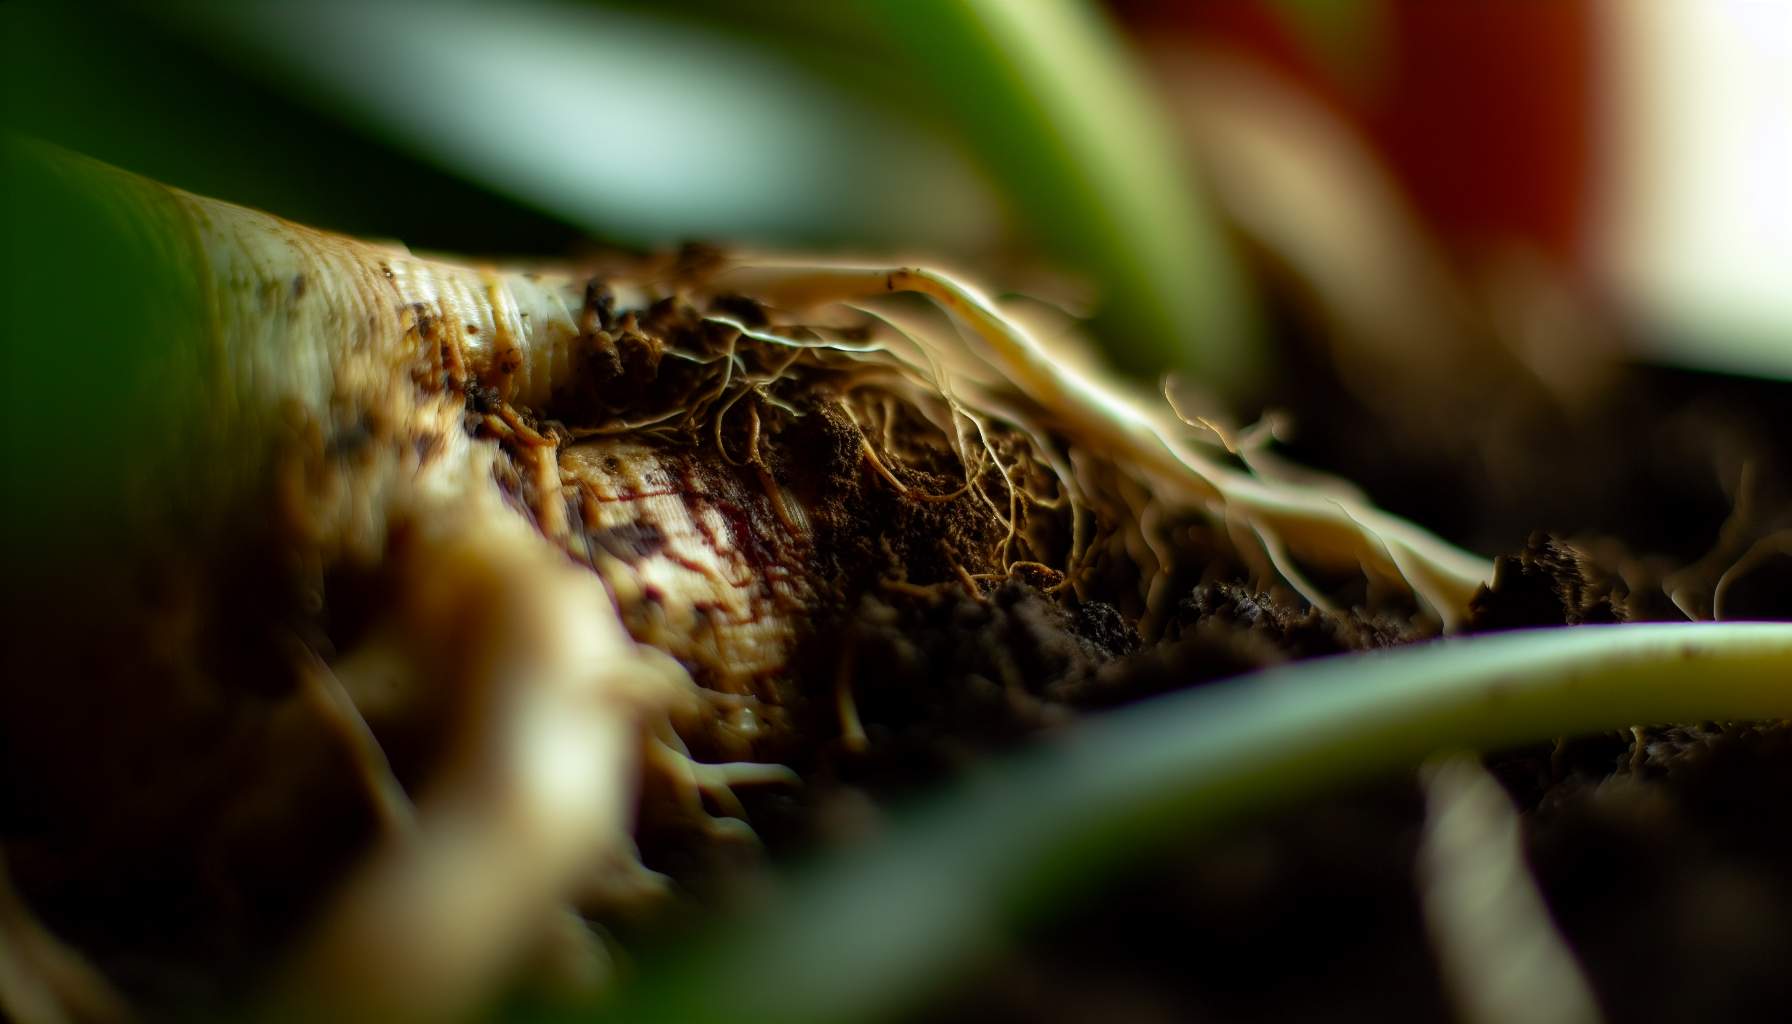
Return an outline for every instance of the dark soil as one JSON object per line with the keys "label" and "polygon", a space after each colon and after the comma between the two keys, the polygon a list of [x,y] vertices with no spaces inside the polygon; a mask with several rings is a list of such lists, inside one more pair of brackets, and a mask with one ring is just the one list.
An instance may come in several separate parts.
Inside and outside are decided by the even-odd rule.
{"label": "dark soil", "polygon": [[[949,780],[979,759],[1112,706],[1282,662],[1398,644],[1420,638],[1403,614],[1360,609],[1325,616],[1288,595],[1260,593],[1239,580],[1207,579],[1191,587],[1159,637],[1147,643],[1112,604],[1058,600],[1015,580],[973,596],[958,588],[865,595],[842,623],[858,657],[855,690],[867,742],[848,746],[828,724],[796,762],[807,782],[801,791],[750,793],[748,804],[765,851],[717,851],[670,826],[642,837],[648,860],[679,878],[701,907],[750,895],[763,864],[837,845],[875,830],[887,806]],[[1413,867],[1424,811],[1416,780],[1403,777],[1310,802],[1167,855],[1125,874],[1009,950],[998,964],[924,1017],[958,1021],[1385,1020],[1447,1019],[1451,1013],[1422,924]],[[1485,758],[1522,812],[1532,871],[1611,1020],[1778,1019],[1792,993],[1792,726],[1707,724],[1569,738]],[[1434,512],[1461,537],[1519,536],[1473,607],[1472,631],[1685,618],[1663,592],[1662,579],[1705,558],[1703,594],[1748,544],[1785,521],[1775,480],[1758,478],[1740,510],[1715,477],[1744,443],[1753,466],[1785,466],[1787,434],[1770,419],[1780,391],[1718,378],[1651,374],[1589,422],[1603,435],[1621,435],[1645,401],[1687,428],[1667,453],[1645,445],[1605,448],[1582,436],[1542,458],[1535,487],[1571,480],[1538,504],[1554,511],[1515,530],[1524,496],[1487,494],[1510,481],[1398,452],[1365,477],[1379,502]],[[1792,618],[1785,559],[1768,559],[1730,585],[1744,617]],[[1574,539],[1533,529],[1540,524],[1586,530]],[[1363,467],[1335,451],[1334,466]]]}

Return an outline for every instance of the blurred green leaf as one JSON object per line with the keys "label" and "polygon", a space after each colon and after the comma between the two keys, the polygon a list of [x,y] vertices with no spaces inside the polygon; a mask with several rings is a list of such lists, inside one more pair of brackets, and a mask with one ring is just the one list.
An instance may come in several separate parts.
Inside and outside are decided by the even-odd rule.
{"label": "blurred green leaf", "polygon": [[916,244],[966,248],[984,243],[997,229],[995,205],[951,147],[886,118],[773,53],[691,23],[598,7],[541,1],[504,4],[354,3],[337,0],[291,3],[182,4],[182,21],[215,51],[361,124],[392,143],[609,240],[660,246],[693,237],[791,244],[884,242],[903,235]]}
{"label": "blurred green leaf", "polygon": [[1263,371],[1258,323],[1245,276],[1177,148],[1172,129],[1117,33],[1098,12],[1079,0],[862,0],[885,30],[901,43],[940,110],[958,124],[1021,207],[1029,226],[1067,266],[1093,274],[1102,294],[1102,331],[1109,353],[1123,368],[1149,376],[1173,366],[1223,397],[1248,393]]}
{"label": "blurred green leaf", "polygon": [[208,285],[195,274],[199,263],[186,225],[120,174],[46,146],[9,136],[0,139],[0,189],[4,196],[4,307],[7,311],[3,382],[5,501],[4,542],[14,587],[43,574],[75,572],[131,538],[131,527],[180,515],[173,502],[203,473],[209,452],[194,445],[198,422],[207,416],[206,396],[196,391],[214,370],[203,325]]}
{"label": "blurred green leaf", "polygon": [[0,83],[4,83],[6,127],[190,191],[260,208],[312,226],[405,241],[416,246],[478,252],[560,252],[587,233],[394,148],[326,106],[310,106],[294,98],[279,82],[251,78],[169,22],[165,7],[8,2],[0,5]]}

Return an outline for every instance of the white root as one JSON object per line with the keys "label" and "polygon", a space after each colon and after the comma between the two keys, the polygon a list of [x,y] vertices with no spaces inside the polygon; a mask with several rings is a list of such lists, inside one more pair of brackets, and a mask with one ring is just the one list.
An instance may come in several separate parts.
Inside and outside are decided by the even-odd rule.
{"label": "white root", "polygon": [[1566,1024],[1599,1024],[1605,1017],[1575,955],[1556,926],[1537,883],[1525,861],[1520,816],[1498,781],[1472,757],[1460,755],[1431,763],[1424,772],[1426,819],[1417,859],[1421,906],[1444,983],[1460,1021],[1475,1024],[1520,1020]]}
{"label": "white root", "polygon": [[931,338],[920,343],[934,356],[933,365],[961,368],[939,372],[942,392],[966,396],[967,404],[996,403],[1007,388],[1025,395],[1075,442],[1118,464],[1137,467],[1161,495],[1176,495],[1188,506],[1241,517],[1265,537],[1265,545],[1284,544],[1292,555],[1328,569],[1361,567],[1384,578],[1399,580],[1449,629],[1460,622],[1476,589],[1489,578],[1490,566],[1409,523],[1357,501],[1267,479],[1219,465],[1186,442],[1170,407],[1151,408],[1095,375],[1070,368],[976,288],[933,270],[761,262],[733,267],[712,278],[709,285],[754,295],[801,310],[848,300],[863,300],[893,292],[916,292],[935,300],[969,330],[979,346],[941,353],[949,343]]}
{"label": "white root", "polygon": [[482,446],[451,434],[447,443],[468,449],[421,471],[393,514],[415,531],[395,572],[408,589],[397,600],[387,634],[452,709],[445,768],[419,796],[415,826],[387,836],[326,914],[289,973],[283,998],[308,1011],[377,1019],[449,1017],[478,1002],[514,968],[513,952],[535,945],[593,864],[632,860],[633,804],[640,770],[642,733],[680,699],[695,700],[678,666],[646,655],[626,634],[599,579],[567,562],[490,487]]}
{"label": "white root", "polygon": [[[1154,494],[1219,518],[1229,514],[1280,539],[1294,559],[1328,570],[1361,570],[1405,585],[1448,629],[1459,623],[1474,592],[1491,574],[1488,563],[1348,494],[1269,479],[1223,465],[1197,449],[1169,404],[1141,402],[1112,381],[1068,365],[976,288],[934,270],[765,261],[727,265],[701,282],[710,293],[738,292],[815,317],[851,320],[849,304],[905,291],[926,295],[970,331],[968,340],[905,327],[895,315],[879,311],[901,342],[802,341],[718,318],[754,340],[879,361],[942,396],[952,413],[984,428],[974,410],[999,411],[1036,441],[1045,428],[1145,477]],[[561,270],[526,271],[453,264],[377,247],[167,189],[201,226],[207,255],[220,280],[255,284],[221,290],[220,324],[228,325],[237,394],[267,403],[293,399],[320,415],[341,398],[342,353],[372,351],[387,364],[434,359],[451,379],[491,387],[508,403],[541,411],[576,372],[576,350],[584,341],[585,276]],[[411,324],[427,316],[441,353],[401,351],[394,318]],[[650,282],[610,279],[619,306],[641,305],[654,290]],[[276,294],[315,281],[316,296]],[[1007,499],[993,509],[1008,520]],[[413,331],[403,346],[420,345]],[[1031,408],[1014,409],[1017,395]]]}

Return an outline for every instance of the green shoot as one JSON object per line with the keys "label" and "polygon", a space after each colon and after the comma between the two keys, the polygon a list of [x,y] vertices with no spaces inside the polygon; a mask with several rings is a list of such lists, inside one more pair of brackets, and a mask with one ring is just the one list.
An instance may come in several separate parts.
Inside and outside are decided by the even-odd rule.
{"label": "green shoot", "polygon": [[1278,669],[1122,710],[987,773],[859,854],[818,868],[769,916],[744,921],[642,979],[614,1009],[617,1020],[810,1022],[883,1019],[911,1009],[965,973],[1017,926],[1058,906],[1118,862],[1232,819],[1415,765],[1438,750],[1486,749],[1643,723],[1792,718],[1792,626],[1773,624],[1651,624],[1532,631],[1438,642],[1377,654],[1345,656]]}

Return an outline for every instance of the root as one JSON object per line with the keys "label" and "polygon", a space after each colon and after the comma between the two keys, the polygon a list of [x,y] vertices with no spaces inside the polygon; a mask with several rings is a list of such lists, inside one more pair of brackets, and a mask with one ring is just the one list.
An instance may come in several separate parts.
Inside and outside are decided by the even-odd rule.
{"label": "root", "polygon": [[850,632],[843,646],[835,676],[835,701],[842,742],[850,752],[861,752],[868,748],[868,738],[858,711],[853,682],[857,651],[857,645]]}
{"label": "root", "polygon": [[[681,739],[668,727],[658,731],[646,748],[648,767],[672,783],[680,803],[692,820],[702,825],[714,839],[756,841],[756,836],[747,820],[747,812],[734,791],[737,787],[775,784],[801,785],[801,778],[789,768],[779,765],[748,762],[703,763],[694,759]],[[723,817],[711,814],[703,803],[706,796],[724,811]]]}
{"label": "root", "polygon": [[385,752],[346,688],[331,669],[307,649],[302,656],[308,663],[302,677],[305,694],[312,705],[332,726],[348,748],[358,776],[386,832],[395,836],[413,836],[417,827],[417,810],[394,773]]}
{"label": "root", "polygon": [[61,1024],[79,1022],[90,1024],[124,1024],[137,1019],[106,978],[75,950],[65,945],[41,924],[12,886],[4,856],[0,856],[0,1015],[23,1024]]}
{"label": "root", "polygon": [[1779,555],[1792,554],[1792,528],[1777,531],[1756,541],[1728,568],[1720,575],[1712,590],[1712,614],[1715,621],[1725,620],[1724,603],[1727,591],[1734,580],[1747,573],[1766,559]]}
{"label": "root", "polygon": [[1459,1019],[1476,1024],[1515,1020],[1546,1021],[1556,1024],[1598,1024],[1603,1020],[1593,991],[1566,940],[1553,923],[1539,885],[1525,861],[1519,814],[1500,785],[1474,758],[1459,756],[1434,761],[1422,772],[1427,810],[1417,863],[1421,905],[1435,955]]}
{"label": "root", "polygon": [[[735,265],[710,283],[804,310],[844,301],[870,312],[919,358],[898,358],[899,365],[932,384],[956,414],[967,417],[989,448],[984,422],[969,406],[993,410],[1022,397],[1031,410],[1009,420],[1034,435],[1044,426],[1138,474],[1157,499],[1217,517],[1235,516],[1258,535],[1278,575],[1318,606],[1327,603],[1294,565],[1302,560],[1327,569],[1351,570],[1400,582],[1429,614],[1451,629],[1464,618],[1470,597],[1489,576],[1489,565],[1355,499],[1309,484],[1284,482],[1221,465],[1194,448],[1172,408],[1145,406],[1116,385],[1062,362],[977,289],[932,270],[815,264],[791,265],[771,263]],[[919,293],[938,303],[969,336],[959,347],[904,326],[895,315],[875,305],[877,297],[898,291]],[[1009,488],[1006,511],[988,502],[1010,530],[1001,547],[1003,561],[1013,543],[1021,498],[1009,470],[990,448],[989,454]],[[1210,422],[1201,425],[1230,451],[1241,453],[1261,443],[1260,432],[1236,439]]]}
{"label": "root", "polygon": [[[629,640],[608,594],[590,572],[574,566],[490,485],[492,444],[449,434],[450,455],[415,477],[393,511],[411,526],[406,546],[387,568],[401,588],[384,629],[422,679],[433,680],[423,697],[444,706],[447,746],[443,766],[420,793],[409,826],[392,830],[343,887],[292,963],[281,988],[294,1005],[322,1012],[446,1016],[477,1002],[505,972],[511,952],[542,932],[594,865],[633,858],[630,828],[639,721],[671,715],[692,688],[681,669]],[[384,761],[352,706],[320,680],[314,696],[341,724],[377,792],[389,787],[376,766]]]}

